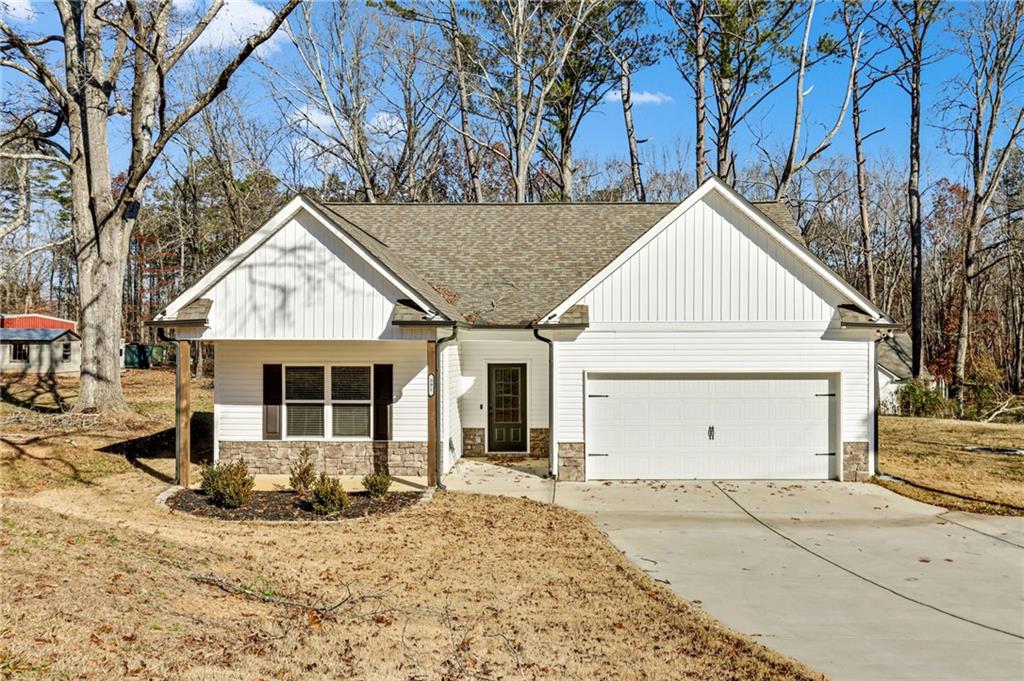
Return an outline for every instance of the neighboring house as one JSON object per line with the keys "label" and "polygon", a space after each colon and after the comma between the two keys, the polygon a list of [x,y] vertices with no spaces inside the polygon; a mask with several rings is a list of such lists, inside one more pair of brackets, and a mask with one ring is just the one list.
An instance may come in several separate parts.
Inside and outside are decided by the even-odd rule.
{"label": "neighboring house", "polygon": [[70,373],[80,371],[81,345],[79,336],[72,330],[57,328],[0,328],[0,373],[41,374]]}
{"label": "neighboring house", "polygon": [[[892,414],[899,413],[898,393],[899,387],[913,379],[912,362],[912,340],[907,333],[901,332],[884,337],[878,341],[876,350],[878,370],[877,374],[880,408],[883,413]],[[926,367],[922,366],[922,380],[929,386],[934,385],[935,379]]]}
{"label": "neighboring house", "polygon": [[149,323],[184,338],[215,343],[214,447],[217,460],[245,459],[255,473],[284,474],[306,446],[328,474],[362,474],[377,466],[399,475],[446,473],[462,455],[514,454],[546,457],[559,479],[692,478],[865,479],[873,468],[875,339],[895,325],[869,301],[812,255],[800,239],[784,206],[749,203],[721,181],[712,178],[680,204],[371,205],[323,204],[298,196]]}

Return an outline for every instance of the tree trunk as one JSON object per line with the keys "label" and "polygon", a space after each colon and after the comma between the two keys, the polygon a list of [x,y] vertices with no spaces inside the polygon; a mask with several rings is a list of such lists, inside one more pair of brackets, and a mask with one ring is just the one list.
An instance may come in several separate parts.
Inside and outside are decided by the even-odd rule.
{"label": "tree trunk", "polygon": [[716,139],[716,155],[717,175],[728,184],[732,184],[731,179],[730,149],[731,143],[731,117],[732,113],[730,107],[731,85],[729,79],[723,77],[719,87],[720,93],[716,96],[719,112]]}
{"label": "tree trunk", "polygon": [[121,387],[119,352],[122,318],[123,289],[126,260],[123,253],[124,227],[108,223],[89,244],[79,245],[77,261],[79,275],[81,350],[81,379],[75,411],[84,412],[127,410]]}
{"label": "tree trunk", "polygon": [[921,378],[923,362],[923,253],[921,215],[919,184],[920,180],[920,100],[921,64],[919,58],[911,67],[911,118],[909,172],[907,192],[911,245],[911,272],[912,282],[911,293],[912,341],[912,373],[915,378]]}
{"label": "tree trunk", "polygon": [[965,245],[965,270],[961,285],[961,295],[953,378],[951,386],[951,396],[956,399],[959,416],[964,416],[964,388],[966,380],[966,365],[969,341],[971,307],[973,303],[973,294],[972,279],[969,273],[971,245]]}
{"label": "tree trunk", "polygon": [[631,83],[631,71],[627,58],[619,61],[620,69],[620,78],[621,100],[630,159],[631,176],[634,190],[635,200],[641,202],[646,202],[646,195],[641,172],[641,163],[639,157],[632,114]]}
{"label": "tree trunk", "polygon": [[853,101],[852,118],[853,126],[859,215],[861,230],[861,245],[864,263],[867,296],[871,301],[876,302],[876,289],[874,265],[874,256],[872,240],[872,226],[870,222],[868,211],[868,200],[867,179],[861,129],[861,112],[858,74],[855,70],[853,77],[852,88]]}
{"label": "tree trunk", "polygon": [[574,188],[574,168],[571,141],[563,139],[561,143],[560,152],[560,182],[562,197],[562,201],[572,201]]}
{"label": "tree trunk", "polygon": [[706,177],[707,162],[706,121],[706,102],[705,83],[707,63],[704,24],[706,9],[706,0],[700,0],[696,3],[694,11],[696,75],[695,84],[696,143],[695,176],[697,186],[703,183]]}

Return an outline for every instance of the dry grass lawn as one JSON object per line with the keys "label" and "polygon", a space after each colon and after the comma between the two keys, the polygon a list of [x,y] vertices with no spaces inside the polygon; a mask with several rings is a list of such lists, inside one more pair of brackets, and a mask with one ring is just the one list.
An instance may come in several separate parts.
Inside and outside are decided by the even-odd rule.
{"label": "dry grass lawn", "polygon": [[[174,395],[174,374],[167,370],[129,370],[122,376],[126,399],[134,413],[113,417],[65,414],[77,395],[78,376],[61,376],[51,382],[34,377],[8,374],[0,376],[0,493],[21,493],[63,485],[88,484],[101,477],[131,469],[131,461],[145,465],[146,459],[173,456]],[[202,451],[205,436],[209,440],[212,420],[212,391],[208,381],[194,381],[192,389],[194,443],[197,456]]]}
{"label": "dry grass lawn", "polygon": [[[168,372],[136,371],[125,376],[127,400],[140,414],[114,418],[54,416],[54,395],[46,388],[38,395],[27,385],[9,385],[0,413],[0,678],[313,679],[810,679],[822,676],[732,631],[650,579],[615,550],[588,520],[568,510],[525,500],[448,493],[395,515],[317,524],[258,524],[206,520],[159,510],[153,503],[172,473],[172,378]],[[269,603],[194,580],[208,574],[272,599],[290,599],[300,606]],[[209,408],[209,391],[195,390],[199,411]],[[74,380],[57,385],[68,402],[74,397]],[[343,604],[324,616],[309,608],[338,603]]]}
{"label": "dry grass lawn", "polygon": [[[26,678],[160,678],[293,679],[345,677],[383,679],[532,678],[565,679],[820,679],[810,670],[728,630],[694,606],[679,599],[627,561],[584,517],[560,508],[525,500],[449,493],[395,515],[328,524],[272,525],[204,520],[157,510],[152,499],[164,485],[135,469],[94,483],[39,493],[26,501],[6,502],[0,527],[4,569],[0,575],[0,670],[22,672]],[[191,575],[216,575],[266,594],[312,604],[335,603],[351,595],[350,601],[324,618],[303,608],[269,604],[191,580]]]}
{"label": "dry grass lawn", "polygon": [[897,492],[922,501],[958,510],[1002,515],[1024,515],[1024,456],[999,454],[965,450],[967,446],[1012,447],[1024,449],[1024,424],[1004,424],[891,416],[880,418],[880,469],[884,472],[948,494],[885,481],[879,483]]}

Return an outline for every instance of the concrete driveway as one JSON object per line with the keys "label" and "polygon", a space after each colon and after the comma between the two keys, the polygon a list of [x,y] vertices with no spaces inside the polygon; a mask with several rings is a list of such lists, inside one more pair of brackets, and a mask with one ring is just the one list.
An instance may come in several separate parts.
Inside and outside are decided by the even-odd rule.
{"label": "concrete driveway", "polygon": [[839,680],[955,679],[1024,680],[1024,519],[952,513],[901,497],[875,485],[828,482],[696,482],[555,483],[530,475],[528,469],[509,470],[472,462],[447,482],[452,489],[523,496],[556,503],[588,515],[630,559],[651,575],[730,626]]}

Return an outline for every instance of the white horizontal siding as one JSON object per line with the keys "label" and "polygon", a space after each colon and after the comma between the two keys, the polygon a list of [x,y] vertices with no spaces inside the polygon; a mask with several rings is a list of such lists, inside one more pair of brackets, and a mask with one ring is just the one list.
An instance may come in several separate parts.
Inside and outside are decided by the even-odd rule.
{"label": "white horizontal siding", "polygon": [[527,415],[529,428],[546,428],[548,421],[548,352],[546,344],[535,339],[530,331],[505,332],[504,337],[520,336],[520,340],[493,340],[494,334],[485,331],[461,333],[459,337],[464,392],[462,398],[462,426],[469,428],[487,428],[487,365],[497,363],[525,363],[527,367]]}
{"label": "white horizontal siding", "polygon": [[822,337],[826,329],[760,330],[754,325],[745,325],[743,329],[663,332],[651,331],[585,331],[573,342],[559,342],[557,356],[557,437],[559,442],[582,442],[584,438],[584,372],[731,373],[827,373],[840,375],[841,435],[843,441],[871,441],[872,426],[871,341],[844,340]]}
{"label": "white horizontal siding", "polygon": [[209,316],[210,328],[202,335],[205,340],[255,339],[369,339],[401,337],[403,332],[389,324],[395,301],[403,295],[376,268],[350,249],[327,227],[307,213],[300,212],[203,295],[213,301]]}
{"label": "white horizontal siding", "polygon": [[266,363],[303,364],[385,363],[394,365],[394,402],[392,410],[392,439],[399,441],[427,441],[427,374],[426,367],[427,347],[425,342],[397,341],[365,342],[361,341],[221,341],[215,343],[215,375],[214,384],[215,440],[258,440],[262,438],[262,365]]}
{"label": "white horizontal siding", "polygon": [[450,342],[442,347],[440,373],[442,377],[442,397],[440,405],[442,412],[442,436],[441,441],[443,449],[444,472],[448,472],[451,468],[462,456],[462,446],[463,442],[461,418],[462,379],[460,349],[458,343]]}
{"label": "white horizontal siding", "polygon": [[652,240],[586,293],[581,302],[588,305],[591,322],[784,321],[826,321],[832,318],[835,305],[845,301],[835,289],[801,263],[770,234],[743,215],[721,195],[713,191],[667,226]]}

